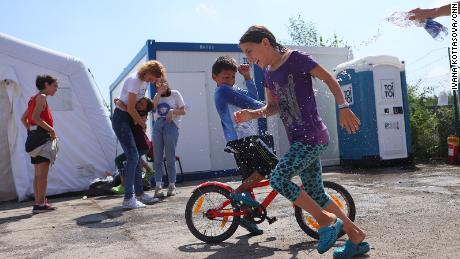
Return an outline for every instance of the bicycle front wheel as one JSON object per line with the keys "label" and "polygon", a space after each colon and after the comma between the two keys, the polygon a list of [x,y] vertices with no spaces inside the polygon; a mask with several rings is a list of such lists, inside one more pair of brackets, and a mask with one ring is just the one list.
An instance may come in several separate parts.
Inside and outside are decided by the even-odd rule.
{"label": "bicycle front wheel", "polygon": [[196,190],[189,199],[186,206],[185,215],[186,223],[190,231],[198,239],[207,243],[219,243],[231,237],[237,229],[240,221],[240,216],[234,216],[230,215],[224,216],[213,216],[212,214],[217,212],[226,213],[239,212],[239,208],[234,208],[230,202],[229,192],[223,188],[216,186],[206,186]]}
{"label": "bicycle front wheel", "polygon": [[[342,186],[334,182],[324,181],[324,189],[329,195],[333,201],[339,208],[343,210],[350,220],[355,221],[356,210],[355,206],[354,201],[350,193]],[[296,206],[295,207],[295,216],[298,223],[302,230],[311,237],[315,239],[319,239],[319,235],[318,232],[319,226],[315,219],[306,211]],[[346,234],[342,231],[339,236],[340,237]]]}

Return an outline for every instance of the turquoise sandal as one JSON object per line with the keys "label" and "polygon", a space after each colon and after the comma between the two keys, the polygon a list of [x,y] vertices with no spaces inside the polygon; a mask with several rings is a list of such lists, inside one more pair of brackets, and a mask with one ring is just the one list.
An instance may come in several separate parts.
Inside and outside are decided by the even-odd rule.
{"label": "turquoise sandal", "polygon": [[349,240],[345,241],[345,245],[334,250],[333,254],[333,258],[340,259],[345,259],[360,255],[362,255],[370,251],[370,247],[368,242],[362,242],[358,244],[355,244]]}
{"label": "turquoise sandal", "polygon": [[247,193],[232,193],[231,192],[230,197],[233,201],[240,202],[244,205],[247,205],[252,207],[256,207],[260,206],[260,203],[256,201]]}
{"label": "turquoise sandal", "polygon": [[337,217],[335,224],[331,225],[327,227],[323,227],[318,230],[319,238],[319,243],[317,249],[317,251],[321,254],[325,253],[327,251],[333,246],[342,230],[343,226],[343,221],[338,218]]}
{"label": "turquoise sandal", "polygon": [[254,223],[244,218],[241,218],[240,223],[241,226],[247,230],[253,235],[259,235],[263,234],[263,230],[259,229],[257,225]]}

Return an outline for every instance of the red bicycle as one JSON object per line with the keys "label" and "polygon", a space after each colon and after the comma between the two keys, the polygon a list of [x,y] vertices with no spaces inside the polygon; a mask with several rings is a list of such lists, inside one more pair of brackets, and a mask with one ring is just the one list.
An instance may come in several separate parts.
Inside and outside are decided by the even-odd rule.
{"label": "red bicycle", "polygon": [[[268,194],[260,205],[256,207],[251,207],[231,200],[229,196],[233,189],[228,185],[221,182],[213,181],[203,183],[196,187],[193,192],[187,203],[185,213],[186,224],[193,235],[200,240],[209,243],[219,243],[231,237],[237,229],[239,225],[241,217],[245,217],[257,224],[267,220],[270,225],[276,221],[276,217],[269,217],[267,214],[267,208],[278,194],[274,189]],[[352,221],[354,221],[356,212],[353,199],[349,192],[342,186],[336,183],[328,181],[323,182],[325,190],[336,204],[341,208]],[[319,225],[309,213],[294,205],[294,211],[297,222],[302,230],[311,237],[315,239],[319,238],[318,232]],[[256,198],[252,189],[269,186],[269,180],[263,180],[255,185],[250,191],[252,198]],[[344,235],[343,230],[340,236]]]}

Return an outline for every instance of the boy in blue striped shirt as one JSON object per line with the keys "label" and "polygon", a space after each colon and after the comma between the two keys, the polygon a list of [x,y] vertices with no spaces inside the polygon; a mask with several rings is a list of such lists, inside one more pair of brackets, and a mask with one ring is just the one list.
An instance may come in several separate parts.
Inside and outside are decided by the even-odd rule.
{"label": "boy in blue striped shirt", "polygon": [[[233,113],[242,109],[257,109],[266,105],[258,100],[258,94],[254,82],[251,77],[249,64],[243,64],[238,66],[235,60],[228,56],[220,56],[215,62],[212,67],[212,77],[217,85],[214,96],[216,109],[220,117],[224,135],[228,145],[233,151],[236,163],[242,176],[243,182],[231,195],[232,200],[243,202],[241,203],[251,206],[257,206],[261,204],[254,200],[247,193],[243,193],[256,183],[262,180],[269,174],[276,164],[276,162],[270,161],[260,154],[253,144],[255,139],[259,138],[266,142],[271,142],[274,140],[267,136],[258,136],[257,120],[250,121],[238,124],[233,120]],[[243,217],[240,224],[253,234],[258,235],[264,233],[256,225]],[[244,77],[247,90],[242,89],[235,85],[235,75],[237,71]],[[273,153],[266,145],[261,145],[267,152]]]}

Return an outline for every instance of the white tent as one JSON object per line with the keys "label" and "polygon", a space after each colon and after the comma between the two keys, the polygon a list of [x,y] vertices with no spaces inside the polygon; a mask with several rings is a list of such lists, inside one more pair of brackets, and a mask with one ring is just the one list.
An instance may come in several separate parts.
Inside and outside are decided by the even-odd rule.
{"label": "white tent", "polygon": [[71,56],[56,52],[0,33],[0,201],[17,198],[20,202],[33,194],[33,183],[34,169],[24,148],[27,133],[20,120],[21,116],[26,109],[29,98],[37,93],[35,82],[36,76],[40,74],[48,74],[57,78],[59,82],[59,88],[54,97],[48,97],[48,102],[53,114],[55,127],[59,140],[59,150],[58,157],[54,165],[50,169],[48,179],[47,195],[51,195],[68,192],[85,190],[94,178],[102,176],[105,171],[111,171],[115,168],[113,160],[116,152],[116,138],[111,127],[108,110],[104,107],[102,98],[88,69],[81,61]]}

